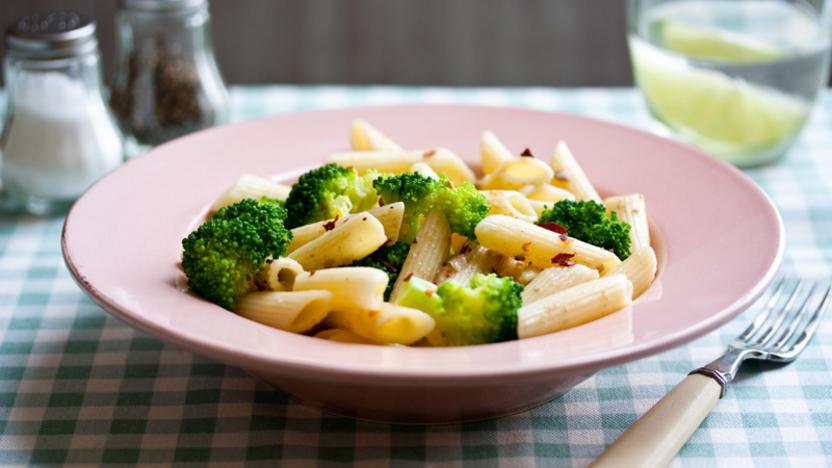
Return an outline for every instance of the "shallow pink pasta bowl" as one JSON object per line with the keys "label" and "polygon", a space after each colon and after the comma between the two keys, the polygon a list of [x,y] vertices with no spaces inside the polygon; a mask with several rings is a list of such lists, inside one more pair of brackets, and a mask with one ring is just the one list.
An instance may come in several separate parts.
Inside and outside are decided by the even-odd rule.
{"label": "shallow pink pasta bowl", "polygon": [[[160,147],[104,177],[75,204],[67,218],[62,239],[65,261],[80,286],[109,313],[152,336],[224,363],[244,369],[309,404],[356,417],[404,422],[442,422],[479,419],[507,414],[538,405],[565,392],[600,369],[654,354],[702,335],[736,316],[766,289],[781,261],[784,241],[781,219],[767,196],[742,173],[691,148],[626,127],[571,115],[510,108],[438,105],[405,105],[310,112],[259,120],[200,132]],[[454,348],[417,348],[344,344],[284,332],[252,322],[181,290],[182,275],[177,266],[181,253],[181,240],[202,219],[213,200],[243,172],[289,181],[307,169],[325,162],[329,153],[346,150],[351,120],[361,117],[375,124],[405,148],[449,147],[474,165],[478,160],[478,141],[483,130],[491,129],[515,152],[529,147],[538,157],[547,157],[559,139],[564,139],[602,194],[644,193],[646,197],[654,244],[660,261],[658,279],[633,306],[586,325],[550,335],[506,343]]]}

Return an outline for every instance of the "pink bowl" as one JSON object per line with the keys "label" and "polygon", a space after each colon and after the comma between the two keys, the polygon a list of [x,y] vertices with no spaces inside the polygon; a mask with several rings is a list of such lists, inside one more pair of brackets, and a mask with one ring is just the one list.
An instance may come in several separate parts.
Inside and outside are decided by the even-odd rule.
{"label": "pink bowl", "polygon": [[[404,422],[442,422],[481,419],[507,414],[535,406],[561,394],[600,369],[647,356],[688,341],[718,327],[742,311],[766,289],[782,260],[783,224],[769,199],[750,179],[732,167],[683,145],[626,127],[570,115],[511,108],[435,105],[404,105],[300,113],[207,130],[166,144],[132,161],[100,180],[74,205],[65,223],[62,244],[65,261],[80,286],[108,312],[150,335],[230,365],[241,367],[308,403],[355,417]],[[559,138],[567,141],[593,182],[605,193],[645,193],[660,261],[660,273],[652,287],[629,308],[584,326],[547,336],[490,345],[439,349],[348,345],[291,334],[257,324],[182,291],[178,266],[182,238],[201,220],[212,201],[243,172],[289,180],[325,160],[329,153],[346,149],[350,120],[359,117],[374,123],[405,147],[447,146],[474,164],[478,161],[478,138],[484,129],[493,130],[516,152],[529,146],[536,155],[548,155]]]}

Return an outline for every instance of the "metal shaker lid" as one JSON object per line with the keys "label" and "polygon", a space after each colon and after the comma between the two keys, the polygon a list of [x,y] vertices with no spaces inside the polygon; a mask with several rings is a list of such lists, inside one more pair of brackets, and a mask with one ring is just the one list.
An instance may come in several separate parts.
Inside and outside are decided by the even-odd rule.
{"label": "metal shaker lid", "polygon": [[85,15],[69,11],[56,11],[28,15],[20,18],[9,25],[6,30],[6,41],[9,53],[22,58],[44,59],[65,58],[82,55],[97,50],[96,29],[94,21]]}
{"label": "metal shaker lid", "polygon": [[206,6],[208,2],[207,0],[122,0],[123,7],[130,10],[149,12],[180,12]]}

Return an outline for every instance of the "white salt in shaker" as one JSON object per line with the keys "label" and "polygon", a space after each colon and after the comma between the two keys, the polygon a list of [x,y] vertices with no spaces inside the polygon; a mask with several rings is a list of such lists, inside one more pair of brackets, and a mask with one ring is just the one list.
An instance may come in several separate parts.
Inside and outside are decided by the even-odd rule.
{"label": "white salt in shaker", "polygon": [[52,12],[23,17],[11,24],[6,31],[7,55],[5,59],[5,79],[8,96],[7,110],[0,145],[2,156],[0,171],[5,196],[32,214],[45,214],[63,211],[98,178],[121,163],[124,155],[123,138],[102,97],[100,61],[93,20],[74,12]]}

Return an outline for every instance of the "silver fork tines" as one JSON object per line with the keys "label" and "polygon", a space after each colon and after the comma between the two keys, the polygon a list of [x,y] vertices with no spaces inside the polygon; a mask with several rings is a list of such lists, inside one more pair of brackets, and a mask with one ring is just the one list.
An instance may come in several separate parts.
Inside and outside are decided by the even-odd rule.
{"label": "silver fork tines", "polygon": [[[725,354],[711,363],[692,372],[712,377],[721,384],[723,396],[728,383],[732,381],[742,363],[747,359],[757,359],[785,363],[793,361],[805,348],[817,329],[821,315],[828,308],[832,287],[832,283],[820,284],[814,281],[808,286],[799,280],[792,281],[781,279],[776,284],[754,320],[729,346]],[[817,290],[823,290],[818,295]]]}

